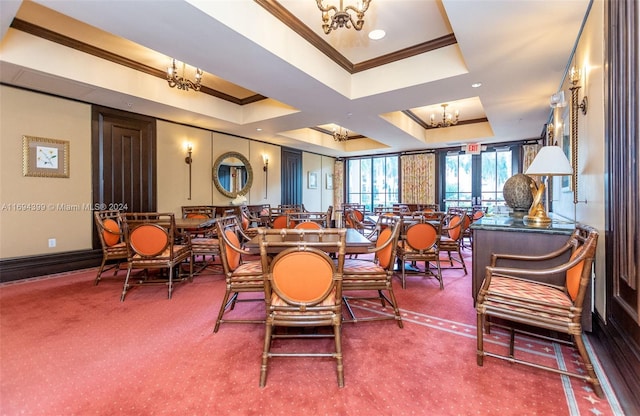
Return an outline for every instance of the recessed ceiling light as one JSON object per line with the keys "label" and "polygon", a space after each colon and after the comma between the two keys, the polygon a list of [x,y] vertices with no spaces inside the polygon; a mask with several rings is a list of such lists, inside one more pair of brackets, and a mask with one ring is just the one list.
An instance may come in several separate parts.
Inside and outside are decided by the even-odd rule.
{"label": "recessed ceiling light", "polygon": [[260,132],[261,130],[262,132],[262,128],[256,128],[256,131]]}
{"label": "recessed ceiling light", "polygon": [[377,30],[372,30],[368,35],[369,38],[373,40],[379,40],[385,37],[386,36],[386,32],[385,31],[380,29],[375,29]]}
{"label": "recessed ceiling light", "polygon": [[475,82],[477,83],[473,83],[471,86],[474,88],[478,88],[483,85],[482,84],[481,82]]}

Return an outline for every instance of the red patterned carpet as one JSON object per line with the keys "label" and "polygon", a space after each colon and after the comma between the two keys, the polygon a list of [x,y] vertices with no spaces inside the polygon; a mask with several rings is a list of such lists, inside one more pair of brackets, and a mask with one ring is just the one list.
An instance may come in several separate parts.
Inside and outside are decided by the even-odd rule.
{"label": "red patterned carpet", "polygon": [[[264,328],[256,324],[223,324],[217,334],[211,333],[225,286],[221,275],[205,274],[175,288],[172,300],[167,300],[165,287],[142,287],[131,290],[124,303],[119,301],[124,273],[94,286],[95,269],[0,285],[0,412],[4,415],[168,414],[217,415],[288,415],[292,414],[337,415],[608,415],[623,414],[597,359],[594,363],[607,397],[599,400],[585,382],[487,357],[483,367],[476,366],[475,314],[470,292],[470,278],[460,270],[444,271],[445,291],[439,291],[437,281],[411,276],[404,291],[397,281],[396,292],[406,326],[402,330],[392,321],[346,323],[343,328],[345,388],[337,388],[335,365],[331,359],[275,358],[270,361],[266,388],[257,387]],[[519,353],[535,355],[539,359],[572,367],[581,365],[571,348],[524,338],[518,343]],[[357,315],[389,313],[373,301],[352,302]],[[494,330],[486,348],[505,349],[509,338]],[[234,314],[261,314],[260,303],[239,303]]]}

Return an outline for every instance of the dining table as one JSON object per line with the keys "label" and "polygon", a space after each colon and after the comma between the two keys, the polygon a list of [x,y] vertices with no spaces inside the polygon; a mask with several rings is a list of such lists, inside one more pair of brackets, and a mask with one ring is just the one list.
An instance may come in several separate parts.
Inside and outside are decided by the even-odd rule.
{"label": "dining table", "polygon": [[[374,243],[355,229],[348,228],[345,237],[345,254],[363,254],[368,252],[369,248],[373,246]],[[257,235],[245,243],[244,248],[251,254],[260,254],[260,242],[263,236]],[[281,237],[278,235],[267,235],[266,238],[269,239],[273,238],[276,241],[280,241]],[[290,238],[295,239],[299,239],[298,235],[291,235]],[[283,248],[272,248],[272,250],[280,250]],[[275,252],[267,250],[269,252],[275,254]],[[336,235],[335,238],[339,238]]]}
{"label": "dining table", "polygon": [[193,218],[195,217],[187,218],[181,218],[175,217],[175,226],[178,231],[190,230],[196,232],[200,230],[205,230],[216,224],[216,218]]}

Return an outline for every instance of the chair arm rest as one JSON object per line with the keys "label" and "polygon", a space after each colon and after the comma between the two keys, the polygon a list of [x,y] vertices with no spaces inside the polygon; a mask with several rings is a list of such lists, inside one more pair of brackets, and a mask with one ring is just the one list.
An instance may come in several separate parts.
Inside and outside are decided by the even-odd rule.
{"label": "chair arm rest", "polygon": [[552,252],[539,255],[512,254],[504,253],[492,253],[491,258],[490,265],[496,267],[498,260],[502,260],[531,261],[540,261],[549,260],[560,256],[572,249],[572,244],[565,244],[557,250]]}

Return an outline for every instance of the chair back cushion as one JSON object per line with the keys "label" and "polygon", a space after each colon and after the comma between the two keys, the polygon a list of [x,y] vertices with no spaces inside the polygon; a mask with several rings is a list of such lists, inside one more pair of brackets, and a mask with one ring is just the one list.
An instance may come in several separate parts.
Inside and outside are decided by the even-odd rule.
{"label": "chair back cushion", "polygon": [[103,221],[103,236],[105,244],[110,247],[116,244],[120,241],[120,235],[121,231],[119,225],[115,220],[111,219],[107,219]]}
{"label": "chair back cushion", "polygon": [[483,211],[476,211],[473,215],[473,219],[474,221],[479,219],[481,218],[485,215]]}
{"label": "chair back cushion", "polygon": [[232,248],[227,245],[230,244],[238,248],[240,247],[240,242],[236,233],[232,229],[228,229],[224,232],[226,239],[227,244],[225,247],[225,251],[228,264],[230,270],[234,271],[240,265],[241,259],[240,253],[236,251]]}
{"label": "chair back cushion", "polygon": [[428,250],[435,245],[437,238],[437,231],[435,227],[428,223],[418,223],[409,227],[406,234],[406,243],[412,248],[416,250]]}
{"label": "chair back cushion", "polygon": [[272,228],[277,229],[287,228],[287,215],[280,215],[274,219],[272,224]]}
{"label": "chair back cushion", "polygon": [[313,221],[305,221],[298,223],[295,227],[295,229],[306,229],[315,230],[323,228],[317,223]]}
{"label": "chair back cushion", "polygon": [[186,215],[186,219],[187,218],[206,219],[210,217],[209,216],[205,214],[201,213],[189,213]]}
{"label": "chair back cushion", "polygon": [[363,212],[357,209],[354,209],[353,212],[356,219],[361,222],[364,221],[364,216]]}
{"label": "chair back cushion", "polygon": [[286,254],[274,261],[272,268],[272,278],[273,290],[284,300],[288,303],[317,303],[326,297],[333,287],[333,269],[332,264],[318,254],[311,252],[295,251]]}
{"label": "chair back cushion", "polygon": [[[393,249],[392,245],[388,244],[385,248],[380,250],[375,253],[376,257],[380,266],[385,269],[389,266],[393,259],[391,259],[391,253]],[[388,240],[392,238],[393,233],[391,228],[388,227],[381,231],[376,242],[376,247],[380,247],[384,245]]]}
{"label": "chair back cushion", "polygon": [[249,227],[250,222],[248,217],[246,213],[244,212],[242,212],[242,219],[241,223],[242,227],[243,230],[247,230]]}
{"label": "chair back cushion", "polygon": [[[575,300],[577,296],[579,290],[581,278],[584,266],[584,259],[566,271],[566,284],[567,290],[572,300]],[[584,246],[581,246],[571,254],[570,261],[574,259],[581,254],[584,249]]]}
{"label": "chair back cushion", "polygon": [[169,237],[167,231],[161,226],[154,224],[143,224],[133,229],[130,235],[130,243],[133,250],[138,254],[145,257],[150,257],[157,256],[163,253],[169,244]]}
{"label": "chair back cushion", "polygon": [[449,236],[453,241],[458,240],[461,234],[461,230],[460,223],[462,222],[462,218],[460,215],[456,215],[451,218],[451,219],[448,226],[449,230],[448,229]]}

